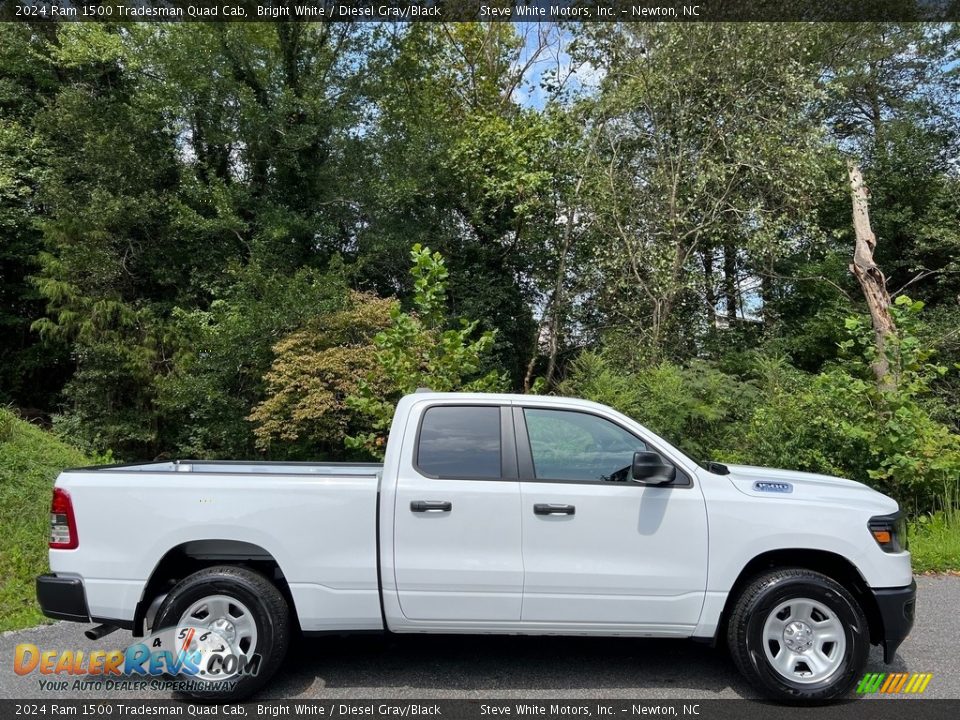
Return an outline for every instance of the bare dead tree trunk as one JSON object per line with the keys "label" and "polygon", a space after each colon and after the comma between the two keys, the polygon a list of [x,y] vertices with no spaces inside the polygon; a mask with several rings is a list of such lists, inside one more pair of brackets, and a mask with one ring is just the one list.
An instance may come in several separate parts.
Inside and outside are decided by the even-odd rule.
{"label": "bare dead tree trunk", "polygon": [[855,250],[850,269],[859,282],[868,306],[872,321],[876,354],[873,369],[880,390],[889,390],[895,387],[897,379],[891,375],[889,361],[886,353],[888,342],[895,334],[896,327],[890,312],[890,298],[884,275],[874,261],[873,255],[877,242],[870,225],[869,212],[869,193],[864,183],[859,164],[849,160],[848,171],[851,193],[853,222],[855,234]]}
{"label": "bare dead tree trunk", "polygon": [[[538,345],[544,329],[548,332],[548,361],[545,378],[545,382],[549,388],[555,373],[562,319],[567,257],[572,241],[572,227],[574,220],[574,212],[569,212],[559,255],[554,286],[550,300],[544,310],[544,317],[540,324],[537,340]],[[538,354],[536,348],[527,366],[523,385],[525,394],[531,389]],[[574,197],[578,198],[582,179],[577,182]]]}

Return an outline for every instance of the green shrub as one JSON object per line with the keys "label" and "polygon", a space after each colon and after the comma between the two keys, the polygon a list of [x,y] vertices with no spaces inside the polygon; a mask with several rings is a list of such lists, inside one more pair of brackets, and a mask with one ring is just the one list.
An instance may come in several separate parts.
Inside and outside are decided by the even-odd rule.
{"label": "green shrub", "polygon": [[267,387],[266,398],[254,408],[248,419],[256,424],[255,432],[257,447],[276,456],[311,459],[327,456],[340,457],[345,454],[344,440],[349,434],[366,429],[345,404],[345,398],[355,393],[361,379],[365,378],[379,390],[387,389],[382,376],[376,374],[374,337],[390,324],[392,311],[399,305],[396,300],[379,298],[370,294],[354,292],[343,309],[317,316],[303,328],[285,337],[274,346],[275,359],[264,379]]}
{"label": "green shrub", "polygon": [[446,282],[448,275],[442,255],[415,243],[411,252],[412,265],[411,272],[414,282],[414,312],[402,312],[399,306],[392,307],[389,326],[374,337],[376,368],[360,381],[355,393],[346,398],[345,403],[370,429],[344,439],[347,448],[363,451],[376,458],[383,458],[387,435],[398,399],[420,387],[428,387],[435,391],[463,391],[492,392],[503,391],[507,384],[506,376],[495,371],[480,375],[484,360],[493,349],[495,333],[488,330],[475,339],[478,321],[461,320],[459,329],[446,329]]}
{"label": "green shrub", "polygon": [[832,378],[807,374],[797,370],[779,358],[760,357],[756,360],[755,374],[760,399],[746,419],[736,430],[736,440],[727,446],[716,450],[716,457],[722,461],[849,476],[851,468],[862,466],[869,453],[864,440],[855,433],[849,433],[841,416],[849,407],[854,414],[865,412],[855,388],[839,386],[831,387]]}
{"label": "green shrub", "polygon": [[730,432],[744,419],[758,397],[754,385],[722,372],[707,363],[695,362],[685,367],[667,361],[635,373],[627,373],[615,368],[605,355],[587,351],[583,353],[572,363],[567,375],[558,388],[559,394],[580,397],[608,405],[633,418],[699,460],[714,459],[718,450],[735,441]]}
{"label": "green shrub", "polygon": [[955,489],[945,488],[940,504],[941,509],[921,515],[909,524],[908,541],[910,550],[913,556],[913,566],[916,571],[921,572],[955,571],[960,569],[960,496]]}
{"label": "green shrub", "polygon": [[49,506],[53,482],[57,474],[66,467],[86,465],[90,462],[81,452],[59,441],[54,435],[19,419],[6,409],[0,409],[0,537],[4,538],[0,551],[0,631],[32,626],[44,620],[35,601],[34,578],[47,570],[47,544],[49,529]]}
{"label": "green shrub", "polygon": [[955,493],[960,472],[960,436],[937,418],[946,416],[931,389],[947,372],[947,368],[935,363],[933,350],[919,339],[921,304],[901,295],[891,309],[899,333],[888,341],[886,352],[891,371],[891,386],[880,388],[871,369],[876,355],[869,321],[860,317],[846,319],[847,339],[839,345],[844,357],[815,376],[799,372],[783,362],[760,360],[757,371],[762,402],[758,404],[738,443],[724,454],[726,459],[840,475],[860,480],[896,498],[911,513],[932,510],[944,492]]}

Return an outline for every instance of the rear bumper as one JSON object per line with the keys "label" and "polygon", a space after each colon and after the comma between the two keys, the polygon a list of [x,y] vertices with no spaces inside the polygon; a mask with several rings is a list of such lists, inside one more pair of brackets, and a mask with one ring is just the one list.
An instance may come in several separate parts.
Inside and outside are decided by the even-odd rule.
{"label": "rear bumper", "polygon": [[915,580],[908,586],[897,588],[884,588],[871,590],[875,598],[883,625],[882,642],[884,649],[884,662],[889,664],[892,660],[897,649],[910,632],[915,621],[916,584]]}
{"label": "rear bumper", "polygon": [[82,579],[74,577],[64,577],[53,574],[45,574],[37,577],[36,582],[36,591],[38,602],[42,611],[45,616],[55,619],[86,623],[91,622]]}

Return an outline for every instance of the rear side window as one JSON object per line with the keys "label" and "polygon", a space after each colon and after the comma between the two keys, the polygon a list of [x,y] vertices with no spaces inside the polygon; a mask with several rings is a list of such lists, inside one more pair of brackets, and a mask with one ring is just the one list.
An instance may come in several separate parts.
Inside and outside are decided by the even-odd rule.
{"label": "rear side window", "polygon": [[416,464],[419,471],[426,475],[444,478],[499,478],[501,474],[501,446],[500,411],[499,407],[475,406],[437,406],[427,409],[421,422],[417,449]]}

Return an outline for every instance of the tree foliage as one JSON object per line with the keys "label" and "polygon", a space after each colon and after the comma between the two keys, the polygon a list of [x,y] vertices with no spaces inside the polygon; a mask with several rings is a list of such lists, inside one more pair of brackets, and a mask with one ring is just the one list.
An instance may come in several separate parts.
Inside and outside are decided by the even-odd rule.
{"label": "tree foliage", "polygon": [[815,33],[808,29],[765,25],[701,25],[691,28],[668,24],[637,24],[624,31],[596,31],[581,51],[608,71],[596,99],[595,122],[602,125],[597,150],[590,163],[590,210],[598,239],[593,260],[604,269],[606,282],[595,290],[600,309],[615,320],[605,331],[635,340],[641,336],[650,357],[682,356],[722,311],[731,322],[749,313],[739,278],[748,270],[766,273],[787,250],[814,243],[821,234],[816,225],[816,201],[826,182],[827,160],[821,118],[813,111],[820,93],[817,67],[813,60]]}
{"label": "tree foliage", "polygon": [[[19,23],[0,26],[0,399],[51,422],[79,446],[126,460],[163,456],[307,458],[379,453],[396,397],[419,386],[583,393],[631,413],[693,454],[848,474],[925,506],[937,484],[950,482],[960,417],[960,379],[948,369],[960,362],[960,222],[958,29],[955,24],[737,24],[282,23]],[[891,344],[891,361],[904,380],[880,396],[864,384],[869,350],[860,339],[864,303],[849,267],[854,242],[844,167],[849,159],[863,169],[880,265],[902,330]]]}
{"label": "tree foliage", "polygon": [[389,327],[399,310],[397,300],[381,299],[369,294],[353,292],[344,308],[310,319],[305,327],[282,339],[273,348],[276,358],[266,376],[266,396],[249,417],[256,425],[257,446],[265,450],[275,450],[275,445],[283,454],[310,457],[326,455],[339,456],[342,452],[346,436],[365,427],[356,419],[348,401],[364,386],[373,394],[379,396],[392,390],[387,375],[377,362],[376,338]]}
{"label": "tree foliage", "polygon": [[608,404],[632,416],[698,459],[783,467],[853,478],[889,493],[911,509],[931,509],[943,498],[956,496],[960,474],[960,437],[944,418],[931,389],[949,370],[935,361],[935,352],[919,338],[922,304],[901,295],[893,309],[899,332],[886,350],[902,381],[891,391],[879,388],[871,372],[875,350],[869,318],[852,315],[845,320],[847,339],[840,344],[844,357],[815,374],[800,371],[781,358],[757,354],[741,373],[730,373],[700,362],[681,366],[667,362],[631,373],[624,372],[599,355],[584,352],[574,363],[560,390]]}
{"label": "tree foliage", "polygon": [[487,330],[474,340],[479,321],[460,320],[459,327],[447,329],[445,312],[447,271],[441,254],[416,244],[411,252],[412,265],[411,272],[414,282],[413,312],[407,313],[394,306],[390,313],[390,324],[374,338],[376,370],[360,380],[356,392],[345,399],[346,406],[365,419],[370,431],[345,438],[347,448],[364,450],[374,457],[382,457],[397,401],[403,396],[423,387],[436,392],[458,391],[479,392],[504,391],[507,378],[495,370],[482,374],[484,356],[492,350],[495,333]]}

